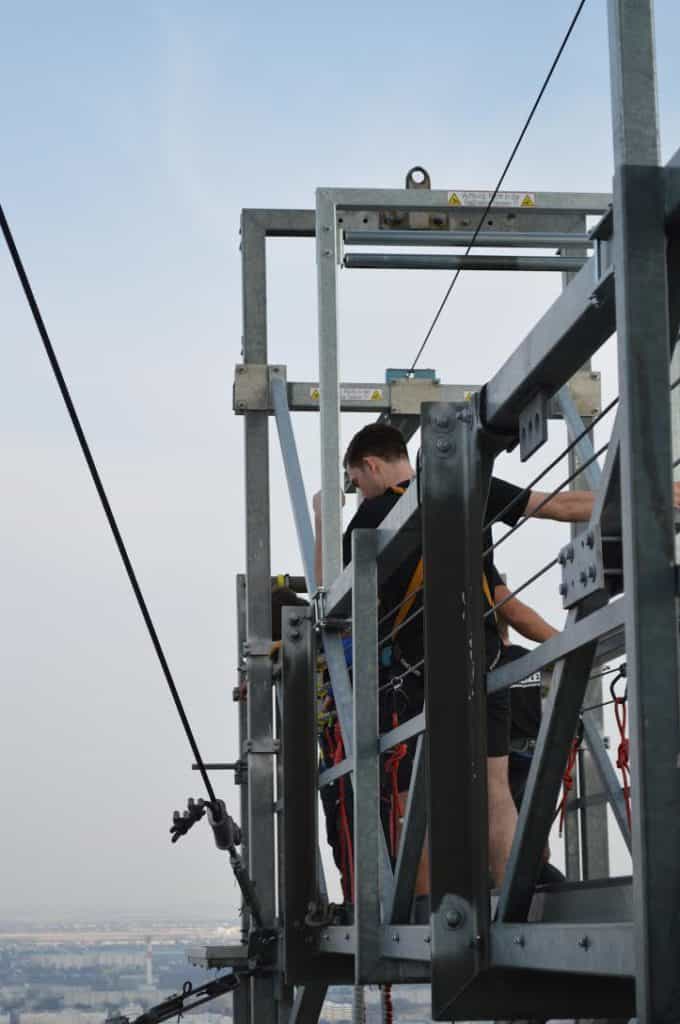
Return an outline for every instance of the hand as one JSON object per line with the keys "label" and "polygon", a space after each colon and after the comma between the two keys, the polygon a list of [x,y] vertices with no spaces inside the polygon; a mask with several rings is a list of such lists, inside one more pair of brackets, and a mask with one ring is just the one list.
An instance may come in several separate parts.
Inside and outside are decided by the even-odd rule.
{"label": "hand", "polygon": [[673,506],[676,508],[680,508],[680,481],[673,483]]}
{"label": "hand", "polygon": [[[321,520],[321,496],[322,492],[318,491],[313,495],[312,504],[313,512],[316,519]],[[341,503],[344,507],[346,499],[344,492],[341,490]]]}

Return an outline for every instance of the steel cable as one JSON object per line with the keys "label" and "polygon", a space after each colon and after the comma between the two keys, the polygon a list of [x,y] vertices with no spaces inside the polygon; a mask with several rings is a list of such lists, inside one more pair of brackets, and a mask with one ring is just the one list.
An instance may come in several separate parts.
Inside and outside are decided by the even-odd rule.
{"label": "steel cable", "polygon": [[171,671],[116,520],[53,347],[3,209],[0,204],[0,225],[11,257],[66,407],[91,476],[153,646],[210,800],[214,804],[216,797],[202,757],[174,681]]}
{"label": "steel cable", "polygon": [[[518,150],[525,136],[562,55],[585,4],[586,0],[580,0],[579,4],[556,54],[519,135],[513,147],[490,198],[475,229],[471,240],[465,252],[465,256],[469,255],[481,230],[485,220],[499,193]],[[461,273],[460,267],[451,281],[412,363],[409,372],[413,372],[437,323]]]}
{"label": "steel cable", "polygon": [[509,510],[541,481],[566,455],[570,453],[577,444],[617,405],[620,399],[617,395],[582,432],[578,434],[556,458],[532,481],[495,516],[485,524],[484,529],[488,529],[500,520]]}
{"label": "steel cable", "polygon": [[483,551],[483,557],[492,552],[529,520],[536,517],[538,512],[564,488],[568,484],[579,475],[586,468],[605,452],[609,446],[609,441],[597,451],[571,474],[556,488],[552,491],[548,493],[545,497],[529,515],[525,516],[496,542]]}

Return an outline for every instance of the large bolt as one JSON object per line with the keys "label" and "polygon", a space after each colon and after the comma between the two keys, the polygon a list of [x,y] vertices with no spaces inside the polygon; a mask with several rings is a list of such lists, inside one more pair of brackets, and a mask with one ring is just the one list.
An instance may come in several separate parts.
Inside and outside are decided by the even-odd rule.
{"label": "large bolt", "polygon": [[448,428],[450,421],[448,416],[444,415],[437,415],[434,420],[435,425],[443,429]]}
{"label": "large bolt", "polygon": [[596,566],[592,563],[589,567],[588,572],[589,577],[592,581],[596,580],[597,573]]}
{"label": "large bolt", "polygon": [[450,442],[444,439],[438,439],[436,442],[436,446],[437,450],[443,453],[448,452],[451,447]]}
{"label": "large bolt", "polygon": [[578,942],[578,946],[583,949],[587,951],[591,944],[589,937],[586,935],[579,938]]}
{"label": "large bolt", "polygon": [[584,569],[580,573],[579,578],[582,585],[586,585],[587,581],[587,575]]}
{"label": "large bolt", "polygon": [[592,531],[588,531],[586,538],[586,542],[589,548],[594,548],[594,535]]}
{"label": "large bolt", "polygon": [[457,928],[461,926],[464,920],[464,916],[460,910],[449,910],[445,916],[446,923],[449,928]]}
{"label": "large bolt", "polygon": [[559,589],[558,587],[559,594],[563,597],[567,595],[568,590],[567,583],[563,582],[559,584]]}

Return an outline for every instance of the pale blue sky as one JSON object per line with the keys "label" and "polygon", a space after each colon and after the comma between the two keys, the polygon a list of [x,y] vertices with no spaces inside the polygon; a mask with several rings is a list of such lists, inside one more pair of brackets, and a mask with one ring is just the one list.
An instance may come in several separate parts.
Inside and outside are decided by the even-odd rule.
{"label": "pale blue sky", "polygon": [[[233,576],[243,568],[241,424],[230,412],[232,371],[240,349],[239,210],[245,206],[312,207],[317,185],[396,187],[413,163],[428,167],[435,187],[491,189],[576,5],[562,0],[492,3],[293,5],[25,3],[4,6],[0,91],[3,101],[1,196],[206,758],[230,760],[235,748]],[[188,752],[9,261],[0,257],[2,507],[0,645],[3,805],[16,807],[15,827],[5,829],[0,907],[11,909],[163,907],[233,910],[236,896],[225,865],[203,829],[172,849],[165,838],[172,808],[200,790]],[[611,174],[605,3],[590,0],[507,182],[508,189],[608,191]],[[518,342],[558,290],[554,278],[462,277],[422,362],[453,383],[483,381]],[[343,374],[349,379],[381,379],[386,365],[408,365],[447,284],[447,276],[384,274],[342,275]],[[305,241],[269,244],[271,360],[287,363],[291,380],[316,376],[313,245]],[[657,2],[663,158],[680,145],[677,52],[680,9],[674,0]],[[298,570],[279,471],[273,487],[275,570]],[[515,579],[553,554],[559,538],[537,526],[534,540],[508,552],[505,568]],[[315,421],[295,418],[310,491],[317,486]],[[538,595],[559,622],[552,584]],[[219,790],[236,806],[232,787],[219,778]],[[617,387],[610,372],[604,393]]]}

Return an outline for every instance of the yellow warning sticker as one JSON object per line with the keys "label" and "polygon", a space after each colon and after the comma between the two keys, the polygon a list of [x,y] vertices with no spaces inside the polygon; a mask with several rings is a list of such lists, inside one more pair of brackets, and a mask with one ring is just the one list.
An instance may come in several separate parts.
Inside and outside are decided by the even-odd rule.
{"label": "yellow warning sticker", "polygon": [[[340,398],[342,402],[352,403],[361,402],[371,402],[382,401],[384,397],[384,390],[377,388],[373,388],[365,386],[340,385]],[[320,389],[318,385],[311,387],[309,392],[311,400],[316,401],[320,401]]]}
{"label": "yellow warning sticker", "polygon": [[493,193],[488,191],[463,191],[459,190],[447,192],[447,201],[449,206],[459,206],[484,207],[493,199],[493,207],[536,207],[536,198],[535,193],[519,192],[500,192],[494,197]]}

